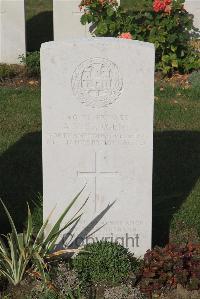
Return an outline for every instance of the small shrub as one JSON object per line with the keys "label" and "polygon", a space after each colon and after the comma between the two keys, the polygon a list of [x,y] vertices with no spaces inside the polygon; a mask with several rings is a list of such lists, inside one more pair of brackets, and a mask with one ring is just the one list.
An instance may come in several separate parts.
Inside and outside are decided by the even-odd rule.
{"label": "small shrub", "polygon": [[15,65],[1,64],[0,65],[0,81],[2,81],[2,82],[7,79],[11,79],[15,77],[18,73],[17,67]]}
{"label": "small shrub", "polygon": [[36,52],[28,52],[26,56],[22,55],[19,58],[21,63],[25,64],[26,68],[26,71],[29,76],[38,77],[40,76],[40,52],[38,51],[34,51]]}
{"label": "small shrub", "polygon": [[58,298],[66,298],[70,295],[78,292],[79,286],[79,281],[76,273],[70,266],[66,261],[61,261],[63,262],[56,263],[52,269],[50,274],[51,276],[51,280],[53,283],[60,297]]}
{"label": "small shrub", "polygon": [[133,288],[132,284],[120,284],[120,285],[112,287],[106,287],[104,293],[104,299],[147,299],[145,295],[141,293],[139,289],[137,288]]}
{"label": "small shrub", "polygon": [[40,288],[33,288],[30,293],[30,295],[25,298],[28,299],[60,299],[55,291],[51,289],[44,288],[38,289]]}
{"label": "small shrub", "polygon": [[135,268],[138,265],[133,255],[129,253],[127,249],[120,245],[116,243],[105,242],[101,241],[96,243],[86,245],[83,251],[78,254],[74,260],[73,264],[78,274],[80,281],[82,285],[86,285],[89,283],[93,284],[100,283],[111,283],[113,284],[121,282],[127,278],[132,269],[133,263]]}
{"label": "small shrub", "polygon": [[189,77],[189,83],[194,87],[200,87],[200,71],[196,71],[192,73]]}
{"label": "small shrub", "polygon": [[170,289],[176,288],[178,284],[190,290],[196,290],[200,288],[200,245],[195,245],[188,244],[186,245],[168,245],[164,248],[156,247],[152,250],[147,251],[144,257],[144,261],[139,276],[140,281],[139,285],[142,292],[150,295],[155,292],[158,293],[165,288]]}

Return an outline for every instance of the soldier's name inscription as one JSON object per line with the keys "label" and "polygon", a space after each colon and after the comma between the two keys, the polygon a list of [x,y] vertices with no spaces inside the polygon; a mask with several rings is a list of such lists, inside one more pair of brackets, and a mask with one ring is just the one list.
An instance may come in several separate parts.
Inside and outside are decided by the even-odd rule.
{"label": "soldier's name inscription", "polygon": [[49,144],[57,144],[80,145],[108,145],[135,145],[145,146],[145,137],[132,128],[131,124],[132,120],[129,115],[121,114],[109,114],[105,115],[97,114],[69,114],[64,117],[65,120],[61,122],[59,126],[61,128],[58,130],[53,132],[49,132],[47,142]]}

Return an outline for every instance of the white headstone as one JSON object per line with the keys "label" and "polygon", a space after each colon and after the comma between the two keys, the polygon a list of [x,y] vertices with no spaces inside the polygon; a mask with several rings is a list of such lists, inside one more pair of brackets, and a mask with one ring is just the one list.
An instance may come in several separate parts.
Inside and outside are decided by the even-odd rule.
{"label": "white headstone", "polygon": [[186,0],[184,4],[185,9],[191,14],[194,15],[194,26],[199,29],[200,29],[200,0]]}
{"label": "white headstone", "polygon": [[[151,246],[152,210],[152,166],[153,144],[153,110],[154,88],[154,46],[148,43],[111,38],[72,39],[65,42],[51,42],[42,45],[41,52],[42,97],[43,137],[43,173],[44,219],[56,205],[56,211],[52,219],[52,224],[74,196],[87,183],[81,198],[91,195],[84,210],[82,218],[71,234],[71,240],[78,236],[72,246],[100,240],[115,241],[127,247],[138,256],[143,255]],[[63,245],[67,246],[63,238]],[[81,200],[77,204],[81,205]]]}
{"label": "white headstone", "polygon": [[84,26],[81,24],[80,20],[82,13],[79,7],[81,0],[53,0],[53,12],[54,34],[54,40],[57,41],[63,41],[67,39],[68,38],[90,37],[91,35],[88,25]]}
{"label": "white headstone", "polygon": [[24,0],[0,0],[0,63],[6,63],[10,64],[14,63],[19,63],[19,56],[26,53],[25,32],[25,13]]}

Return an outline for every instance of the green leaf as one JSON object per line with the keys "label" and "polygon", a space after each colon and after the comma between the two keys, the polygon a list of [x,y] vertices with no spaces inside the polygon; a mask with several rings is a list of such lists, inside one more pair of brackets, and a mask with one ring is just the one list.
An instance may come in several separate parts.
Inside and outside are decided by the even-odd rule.
{"label": "green leaf", "polygon": [[59,232],[60,228],[60,226],[62,222],[66,215],[75,203],[85,188],[85,185],[82,190],[77,194],[68,206],[61,215],[51,230],[44,242],[44,246],[47,245],[50,240],[51,240],[52,236],[53,236]]}
{"label": "green leaf", "polygon": [[97,26],[96,31],[94,31],[98,34],[96,35],[101,35],[101,36],[106,34],[108,31],[108,27],[106,23],[104,22],[100,22]]}
{"label": "green leaf", "polygon": [[32,235],[33,231],[32,221],[32,217],[29,206],[27,203],[28,207],[28,220],[27,231],[25,237],[25,241],[26,245],[28,245],[30,241],[30,239]]}
{"label": "green leaf", "polygon": [[172,62],[172,66],[176,68],[178,68],[178,61],[177,60],[173,60]]}
{"label": "green leaf", "polygon": [[113,8],[109,6],[107,9],[107,14],[109,17],[113,15],[114,13],[114,12]]}
{"label": "green leaf", "polygon": [[109,28],[112,33],[114,33],[116,31],[116,27],[117,27],[115,22],[113,22],[109,24]]}
{"label": "green leaf", "polygon": [[82,25],[86,25],[88,22],[88,18],[87,14],[83,14],[81,17],[81,21],[80,19]]}
{"label": "green leaf", "polygon": [[72,220],[70,221],[65,225],[58,231],[53,235],[51,240],[49,246],[47,247],[48,251],[49,252],[53,250],[56,244],[56,242],[60,234],[74,223],[80,219],[82,215],[80,215],[78,216]]}
{"label": "green leaf", "polygon": [[37,234],[33,247],[35,247],[39,244],[41,247],[41,243],[44,239],[44,232],[48,224],[52,214],[53,214],[54,210],[56,209],[54,208],[51,212],[47,219],[44,222],[42,226]]}
{"label": "green leaf", "polygon": [[171,50],[174,52],[178,51],[177,50],[177,46],[173,45],[171,45]]}
{"label": "green leaf", "polygon": [[14,236],[16,244],[17,242],[18,247],[20,247],[19,241],[18,239],[18,235],[15,225],[11,216],[8,210],[1,199],[0,200],[1,204],[2,204],[5,211],[9,220]]}

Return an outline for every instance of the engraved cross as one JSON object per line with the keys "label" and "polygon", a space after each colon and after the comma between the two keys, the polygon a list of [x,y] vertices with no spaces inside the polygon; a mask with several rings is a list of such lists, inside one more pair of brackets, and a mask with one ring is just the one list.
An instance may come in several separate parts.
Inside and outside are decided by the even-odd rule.
{"label": "engraved cross", "polygon": [[94,179],[94,185],[95,203],[95,210],[96,212],[97,202],[97,178],[102,176],[107,177],[114,177],[119,175],[119,172],[115,171],[98,171],[97,168],[97,155],[95,151],[94,160],[94,170],[92,171],[77,171],[77,176],[84,177],[90,177]]}

